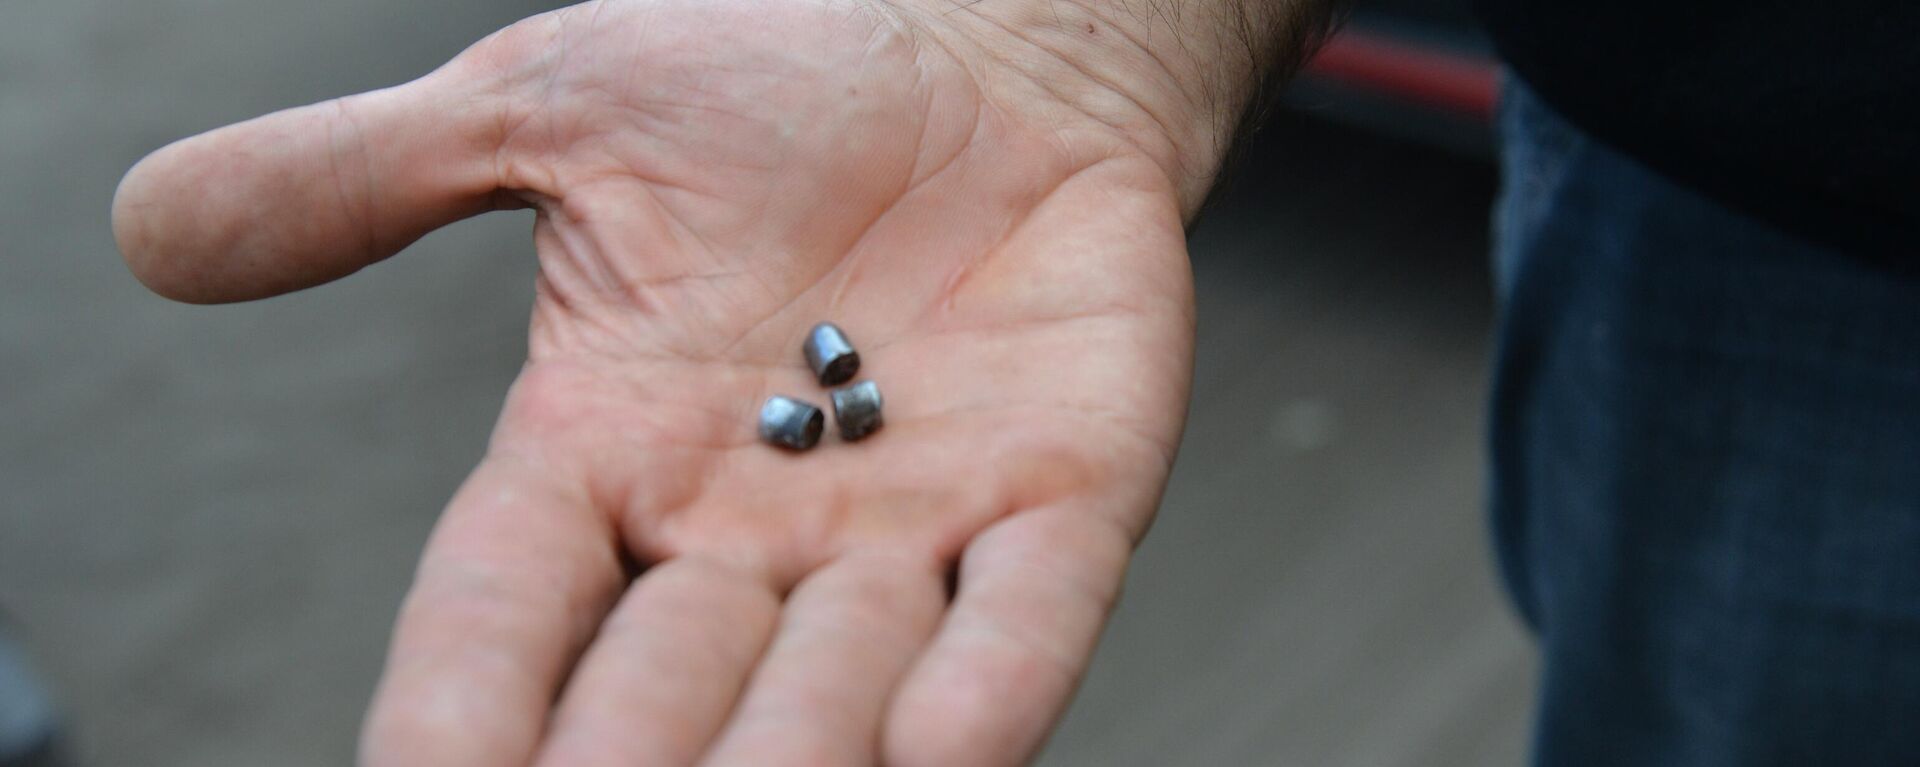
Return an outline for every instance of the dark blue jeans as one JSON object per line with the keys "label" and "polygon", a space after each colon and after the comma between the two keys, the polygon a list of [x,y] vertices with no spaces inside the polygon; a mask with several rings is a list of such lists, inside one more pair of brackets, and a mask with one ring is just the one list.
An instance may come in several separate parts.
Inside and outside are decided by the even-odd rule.
{"label": "dark blue jeans", "polygon": [[1533,755],[1537,765],[1920,765],[1920,282],[1774,230],[1690,191],[1585,135],[1516,83],[1503,109],[1505,188],[1496,213],[1496,278],[1500,312],[1491,430],[1493,518],[1503,577],[1544,652]]}

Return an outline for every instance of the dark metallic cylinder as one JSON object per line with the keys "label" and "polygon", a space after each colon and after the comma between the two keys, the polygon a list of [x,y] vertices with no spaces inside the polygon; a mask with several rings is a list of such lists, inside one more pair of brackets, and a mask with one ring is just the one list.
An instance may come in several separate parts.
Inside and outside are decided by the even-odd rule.
{"label": "dark metallic cylinder", "polygon": [[882,410],[883,402],[880,390],[876,383],[869,380],[831,391],[831,399],[836,421],[842,438],[848,441],[855,441],[864,438],[883,425]]}
{"label": "dark metallic cylinder", "polygon": [[806,402],[779,395],[768,397],[761,410],[759,420],[759,434],[762,440],[774,445],[794,450],[806,450],[815,446],[821,437],[824,427],[824,415],[820,409]]}
{"label": "dark metallic cylinder", "polygon": [[821,322],[811,329],[803,346],[803,352],[810,368],[822,386],[836,386],[852,379],[859,369],[860,359],[849,340],[839,328],[831,323]]}

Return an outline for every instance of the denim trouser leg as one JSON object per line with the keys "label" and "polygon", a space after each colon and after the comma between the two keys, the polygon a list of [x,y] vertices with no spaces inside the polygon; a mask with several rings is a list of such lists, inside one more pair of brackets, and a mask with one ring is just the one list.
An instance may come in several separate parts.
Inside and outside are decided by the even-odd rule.
{"label": "denim trouser leg", "polygon": [[1920,284],[1788,236],[1688,191],[1585,136],[1516,83],[1503,110],[1505,190],[1496,215],[1496,277],[1501,309],[1491,430],[1493,516],[1503,575],[1523,616],[1537,631],[1545,660],[1534,749],[1538,765],[1920,765]]}

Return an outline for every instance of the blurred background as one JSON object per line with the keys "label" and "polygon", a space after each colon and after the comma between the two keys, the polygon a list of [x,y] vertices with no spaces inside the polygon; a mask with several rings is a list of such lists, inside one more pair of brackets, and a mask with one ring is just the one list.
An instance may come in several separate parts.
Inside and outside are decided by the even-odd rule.
{"label": "blurred background", "polygon": [[[272,110],[399,82],[426,71],[493,29],[556,4],[524,0],[61,0],[0,7],[0,495],[0,630],[34,662],[67,726],[76,765],[346,765],[414,559],[438,510],[476,459],[523,352],[533,270],[526,213],[498,214],[435,233],[400,257],[327,288],[250,305],[188,308],[148,295],[119,264],[106,212],[118,176],[143,154],[171,140]],[[1529,643],[1498,592],[1484,539],[1481,423],[1490,310],[1486,283],[1487,209],[1496,187],[1486,128],[1494,78],[1457,2],[1369,2],[1244,151],[1191,239],[1201,315],[1194,405],[1173,485],[1088,681],[1043,765],[1519,765],[1534,671]],[[0,699],[0,741],[34,717]]]}

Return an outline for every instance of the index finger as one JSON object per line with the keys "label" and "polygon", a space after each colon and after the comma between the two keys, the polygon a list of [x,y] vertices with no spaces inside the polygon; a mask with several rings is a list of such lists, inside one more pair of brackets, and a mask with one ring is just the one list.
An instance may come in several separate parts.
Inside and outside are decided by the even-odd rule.
{"label": "index finger", "polygon": [[363,732],[361,762],[368,767],[485,767],[527,764],[534,752],[563,679],[622,589],[626,580],[613,527],[582,495],[548,473],[506,458],[488,457],[456,496],[432,537],[398,621],[388,663]]}

